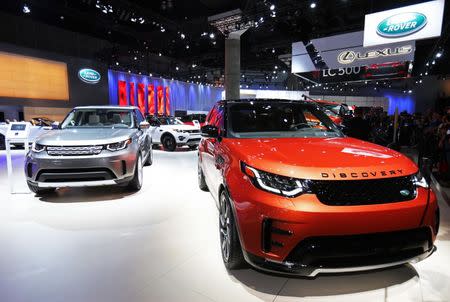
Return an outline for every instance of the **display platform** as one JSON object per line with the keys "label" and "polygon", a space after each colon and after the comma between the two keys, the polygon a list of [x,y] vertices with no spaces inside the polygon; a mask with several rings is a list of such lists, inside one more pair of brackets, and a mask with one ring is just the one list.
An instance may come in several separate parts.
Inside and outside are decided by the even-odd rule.
{"label": "display platform", "polygon": [[[61,189],[54,194],[38,198],[34,194],[20,195],[9,195],[6,174],[6,158],[4,150],[0,154],[0,245],[0,301],[109,301],[297,301],[450,301],[450,289],[447,283],[450,277],[450,206],[439,194],[442,222],[436,245],[438,249],[433,256],[417,264],[376,271],[335,275],[320,275],[314,279],[290,278],[262,273],[250,268],[227,272],[222,262],[219,241],[217,210],[210,194],[199,190],[197,184],[197,151],[166,152],[155,150],[153,166],[144,169],[144,185],[141,191],[131,194],[118,187],[105,188]],[[13,150],[13,162],[18,165],[23,159],[23,150]]]}

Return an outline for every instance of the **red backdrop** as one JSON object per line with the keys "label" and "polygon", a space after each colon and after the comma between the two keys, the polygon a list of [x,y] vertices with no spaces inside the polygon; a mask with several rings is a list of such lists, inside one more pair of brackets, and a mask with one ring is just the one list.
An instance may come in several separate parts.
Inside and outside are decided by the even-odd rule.
{"label": "red backdrop", "polygon": [[155,87],[153,84],[149,84],[151,85],[148,85],[148,106],[149,114],[153,115],[156,113],[155,110]]}
{"label": "red backdrop", "polygon": [[165,87],[165,113],[166,115],[170,115],[170,87],[166,86],[168,87]]}
{"label": "red backdrop", "polygon": [[138,83],[138,106],[140,110],[144,115],[145,112],[145,88],[144,84],[140,83]]}
{"label": "red backdrop", "polygon": [[124,81],[119,81],[118,85],[119,93],[119,105],[122,106],[126,106],[128,105],[127,102],[126,83],[125,81]]}
{"label": "red backdrop", "polygon": [[158,111],[158,115],[164,115],[164,101],[163,86],[158,86],[157,89],[157,97]]}
{"label": "red backdrop", "polygon": [[134,82],[130,82],[130,95],[129,93],[130,97],[130,104],[131,106],[135,106],[135,84]]}

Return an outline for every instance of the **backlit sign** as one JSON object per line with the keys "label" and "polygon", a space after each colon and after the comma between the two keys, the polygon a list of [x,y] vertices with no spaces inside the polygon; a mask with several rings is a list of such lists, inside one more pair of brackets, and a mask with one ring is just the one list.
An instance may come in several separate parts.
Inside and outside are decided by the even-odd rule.
{"label": "backlit sign", "polygon": [[422,3],[366,15],[365,17],[364,36],[364,47],[372,46],[396,42],[408,41],[439,37],[441,35],[445,0],[435,0]]}
{"label": "backlit sign", "polygon": [[101,76],[100,73],[95,70],[87,68],[86,68],[79,70],[78,75],[79,79],[84,82],[90,84],[97,84],[101,80]]}

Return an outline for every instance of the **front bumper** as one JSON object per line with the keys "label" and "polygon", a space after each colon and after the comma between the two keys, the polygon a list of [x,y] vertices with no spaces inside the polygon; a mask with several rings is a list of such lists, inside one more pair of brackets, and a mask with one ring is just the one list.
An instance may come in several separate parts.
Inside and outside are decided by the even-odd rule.
{"label": "front bumper", "polygon": [[137,152],[131,144],[128,149],[114,152],[103,150],[99,155],[67,156],[49,156],[46,151],[40,153],[30,152],[27,156],[25,164],[25,175],[29,184],[43,188],[71,187],[102,186],[120,184],[125,183],[133,177],[134,173]]}
{"label": "front bumper", "polygon": [[[367,270],[393,266],[426,258],[434,251],[433,243],[437,232],[436,213],[438,209],[435,193],[431,192],[430,201],[427,207],[427,189],[418,188],[416,198],[409,201],[368,205],[334,206],[324,204],[313,194],[306,194],[293,198],[288,198],[269,193],[256,188],[246,179],[239,174],[228,175],[227,186],[237,222],[239,236],[246,260],[254,266],[266,270],[312,277],[323,272],[337,272]],[[343,237],[369,237],[377,234],[394,234],[393,238],[388,240],[393,245],[369,246],[358,251],[353,238],[343,241]],[[297,247],[313,238],[324,238],[333,237],[338,239],[332,244],[321,244],[327,248],[321,250],[317,248],[320,244],[311,244],[303,249],[312,252],[303,258],[292,257]],[[398,246],[394,242],[403,240],[404,236],[395,234],[396,232],[408,232],[419,228],[426,230],[427,235],[410,241],[419,245],[411,249]],[[355,248],[348,251],[344,249],[338,250],[345,245]],[[320,260],[312,261],[315,255],[324,256]],[[358,261],[352,261],[345,255],[353,255]],[[406,247],[411,243],[405,243]]]}
{"label": "front bumper", "polygon": [[319,274],[326,274],[347,273],[364,271],[375,270],[397,266],[409,263],[417,263],[427,258],[438,249],[434,246],[432,248],[422,253],[412,257],[394,261],[377,264],[355,266],[329,267],[317,267],[293,265],[291,263],[279,262],[275,262],[246,253],[244,256],[247,262],[254,267],[261,270],[272,273],[278,274],[307,277],[315,277]]}
{"label": "front bumper", "polygon": [[178,146],[182,146],[186,145],[191,146],[198,146],[201,139],[201,134],[193,134],[185,133],[181,133],[176,135],[176,142]]}

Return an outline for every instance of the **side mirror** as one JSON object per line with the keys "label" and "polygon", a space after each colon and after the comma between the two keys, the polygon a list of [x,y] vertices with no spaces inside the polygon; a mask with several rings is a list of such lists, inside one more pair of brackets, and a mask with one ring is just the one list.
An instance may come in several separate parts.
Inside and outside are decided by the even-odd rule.
{"label": "side mirror", "polygon": [[206,125],[201,128],[202,135],[203,137],[214,138],[218,138],[219,136],[219,130],[216,126],[210,125]]}
{"label": "side mirror", "polygon": [[150,127],[150,123],[146,122],[147,121],[142,121],[139,125],[139,129],[144,130],[144,129],[148,129]]}
{"label": "side mirror", "polygon": [[53,130],[55,130],[59,129],[59,122],[55,122],[57,121],[53,122],[51,125],[51,129]]}

